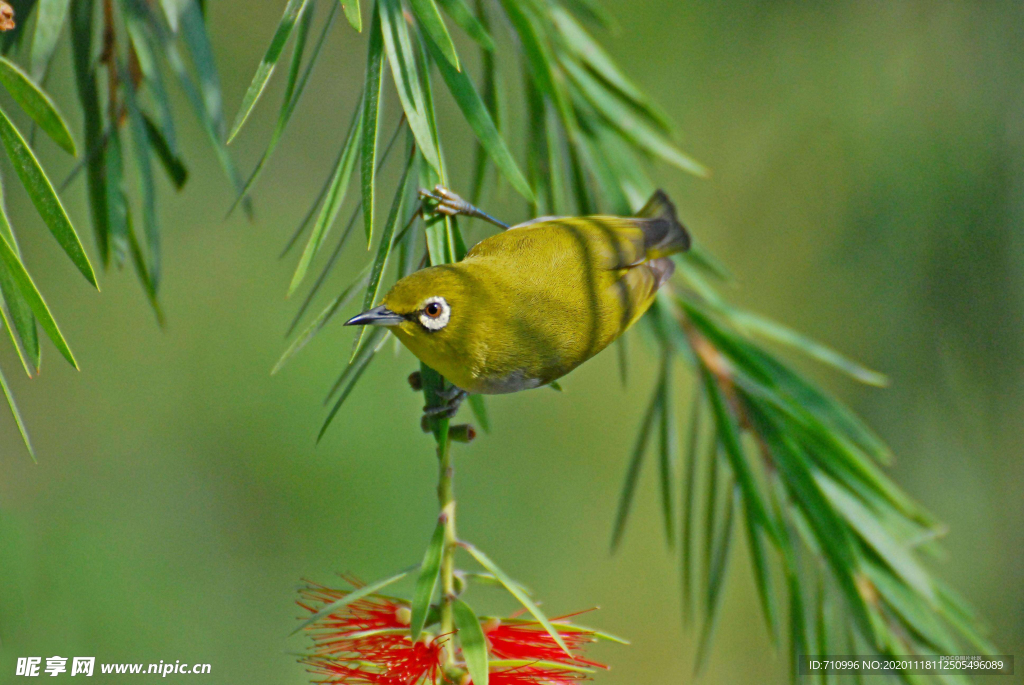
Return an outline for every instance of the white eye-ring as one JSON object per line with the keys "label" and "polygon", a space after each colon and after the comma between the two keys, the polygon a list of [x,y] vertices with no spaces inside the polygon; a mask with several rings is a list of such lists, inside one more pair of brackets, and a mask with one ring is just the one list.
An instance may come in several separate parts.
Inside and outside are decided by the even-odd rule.
{"label": "white eye-ring", "polygon": [[449,305],[443,297],[436,296],[427,299],[421,308],[419,319],[420,323],[426,328],[431,331],[437,331],[443,329],[449,322],[451,310]]}

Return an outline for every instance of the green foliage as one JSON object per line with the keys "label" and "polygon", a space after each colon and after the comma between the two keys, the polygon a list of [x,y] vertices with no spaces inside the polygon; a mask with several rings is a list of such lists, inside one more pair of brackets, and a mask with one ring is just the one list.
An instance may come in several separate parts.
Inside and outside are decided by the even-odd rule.
{"label": "green foliage", "polygon": [[[865,646],[883,655],[952,649],[960,642],[945,638],[957,633],[977,648],[976,627],[941,601],[919,557],[933,548],[936,524],[879,470],[890,458],[889,449],[853,414],[761,346],[761,340],[791,348],[871,385],[885,385],[885,377],[782,325],[726,303],[717,292],[729,275],[714,257],[698,246],[678,261],[680,274],[647,315],[645,328],[661,350],[665,361],[629,465],[613,536],[613,548],[620,545],[648,446],[657,442],[661,505],[667,541],[682,552],[687,621],[694,596],[703,609],[697,663],[705,664],[737,529],[744,530],[761,608],[773,636],[788,613],[791,650],[806,654],[808,639],[829,643],[820,601],[806,614],[808,588],[826,585],[841,597],[826,613],[842,616]],[[387,157],[378,153],[383,64],[386,60],[402,110],[399,126],[409,130],[412,168],[423,188],[448,178],[433,108],[431,74],[436,69],[477,140],[471,198],[481,195],[491,166],[539,213],[596,212],[626,214],[638,208],[654,188],[645,162],[657,160],[698,176],[707,170],[673,145],[669,119],[621,70],[583,24],[603,18],[591,3],[498,2],[505,20],[494,22],[480,2],[474,11],[462,2],[437,3],[480,48],[482,85],[478,87],[457,55],[434,2],[373,2],[364,94],[352,118],[360,135],[362,191],[352,216],[361,211],[367,238],[378,242],[363,305],[375,305],[388,256],[400,244],[408,257],[416,247],[416,232],[407,229],[421,220],[427,241],[426,259],[435,264],[458,259],[466,249],[457,224],[452,218],[432,216],[408,198],[410,166],[403,173],[382,231],[372,207],[381,190],[376,173]],[[520,51],[528,127],[525,154],[530,161],[525,176],[504,138],[502,73],[493,54]],[[318,251],[344,197],[355,132],[349,132],[333,175],[313,204],[324,204],[306,248]],[[684,456],[677,436],[673,384],[676,357],[691,369],[697,387]],[[353,357],[334,387],[342,390],[324,425],[324,431],[385,338],[376,331],[364,340],[358,335]],[[531,612],[537,607],[481,553],[466,547]],[[306,344],[338,309],[331,303],[296,343]],[[319,291],[345,241],[344,231],[312,290]],[[441,450],[447,443],[447,421],[432,421]],[[399,278],[414,268],[415,259],[403,259],[394,275]],[[303,254],[293,289],[310,266],[311,256]],[[493,26],[510,27],[509,36],[493,35]],[[443,389],[444,379],[429,380],[424,368],[424,382]],[[703,502],[703,526],[695,522]],[[478,398],[473,411],[486,411]],[[396,237],[397,221],[407,225]],[[788,612],[780,604],[789,593]]]}

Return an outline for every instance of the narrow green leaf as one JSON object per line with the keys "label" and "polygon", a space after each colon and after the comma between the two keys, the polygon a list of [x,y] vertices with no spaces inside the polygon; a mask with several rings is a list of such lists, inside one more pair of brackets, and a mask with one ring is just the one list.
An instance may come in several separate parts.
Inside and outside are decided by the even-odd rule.
{"label": "narrow green leaf", "polygon": [[382,61],[384,46],[379,5],[374,3],[370,32],[365,86],[364,91],[361,160],[362,201],[365,232],[368,248],[372,241],[374,221],[374,206],[376,161],[376,146],[379,127]]}
{"label": "narrow green leaf", "polygon": [[92,24],[94,4],[92,0],[76,0],[71,6],[71,37],[74,69],[79,100],[83,112],[86,158],[83,162],[86,166],[89,204],[94,234],[103,265],[109,264],[109,236],[107,194],[105,175],[106,162],[104,158],[105,143],[103,118],[100,105],[96,75],[92,60]]}
{"label": "narrow green leaf", "polygon": [[98,289],[96,278],[91,265],[79,239],[67,215],[50,182],[31,149],[4,112],[0,109],[0,137],[14,168],[26,189],[34,205],[53,235],[74,264],[90,283]]}
{"label": "narrow green leaf", "polygon": [[365,286],[369,275],[369,265],[366,266],[356,280],[348,286],[324,308],[316,318],[293,342],[281,356],[271,371],[271,375],[276,374],[285,364],[289,360],[310,342],[340,308],[344,306],[354,298],[361,287]]}
{"label": "narrow green leaf", "polygon": [[562,637],[540,609],[523,591],[519,585],[505,574],[483,551],[468,543],[461,543],[464,548],[487,570],[496,577],[510,594],[541,624],[556,643],[567,655],[572,656]]}
{"label": "narrow green leaf", "polygon": [[16,423],[24,443],[33,461],[36,461],[35,453],[30,440],[28,433],[7,382],[2,370],[0,370],[0,388],[3,392],[13,417]]}
{"label": "narrow green leaf", "polygon": [[229,216],[247,194],[259,176],[281,139],[293,113],[299,102],[319,57],[327,36],[333,26],[339,5],[332,2],[330,12],[323,26],[304,69],[300,72],[306,43],[314,14],[313,5],[302,15],[297,32],[290,64],[288,79],[275,127],[259,160],[256,164],[228,212]]}
{"label": "narrow green leaf", "polygon": [[433,135],[427,117],[424,90],[415,59],[416,52],[403,13],[401,2],[397,0],[380,0],[382,29],[385,48],[398,95],[411,131],[414,136],[422,156],[439,174],[441,166],[439,156],[437,139]]}
{"label": "narrow green leaf", "polygon": [[341,209],[357,157],[358,142],[364,129],[361,108],[357,108],[348,132],[334,174],[331,185],[292,278],[288,292],[289,296],[294,293],[305,277],[312,260],[316,255]]}
{"label": "narrow green leaf", "polygon": [[483,396],[478,394],[471,394],[468,399],[472,411],[475,417],[484,433],[490,433],[490,423],[487,411],[487,406]]}
{"label": "narrow green leaf", "polygon": [[397,574],[354,590],[338,600],[326,606],[302,622],[292,633],[292,636],[309,626],[358,600],[378,592],[384,588],[404,578],[409,574],[411,570],[405,570]]}
{"label": "narrow green leaf", "polygon": [[[410,154],[409,158],[397,187],[397,191],[381,236],[368,283],[363,307],[364,311],[369,309],[373,306],[378,294],[382,276],[394,244],[393,238],[397,219],[402,209],[405,187],[414,156]],[[367,327],[360,327],[356,340],[356,346],[365,334]]]}
{"label": "narrow green leaf", "polygon": [[309,0],[288,0],[280,20],[271,41],[257,70],[244,96],[227,141],[229,145],[242,128],[262,94],[274,70],[294,27],[298,20],[300,15],[308,7]]}
{"label": "narrow green leaf", "polygon": [[867,575],[884,600],[902,619],[905,624],[925,641],[930,648],[940,653],[955,654],[958,645],[937,617],[931,604],[923,600],[915,591],[885,569],[868,561],[864,566]]}
{"label": "narrow green leaf", "polygon": [[413,642],[418,640],[425,623],[429,608],[437,585],[444,548],[445,534],[445,519],[447,515],[442,512],[442,517],[438,521],[420,567],[411,607],[410,635]]}
{"label": "narrow green leaf", "polygon": [[462,71],[454,45],[436,5],[434,0],[408,0],[421,27],[443,56],[447,63],[457,71]]}
{"label": "narrow green leaf", "polygon": [[492,119],[472,82],[464,72],[457,71],[443,59],[438,59],[439,51],[436,45],[426,40],[440,72],[457,104],[485,150],[508,181],[527,201],[534,202],[534,194],[496,128]]}
{"label": "narrow green leaf", "polygon": [[179,190],[184,187],[188,177],[188,171],[183,162],[173,151],[163,133],[144,111],[142,113],[143,120],[150,145],[175,188]]}
{"label": "narrow green leaf", "polygon": [[710,406],[714,415],[719,439],[730,462],[733,471],[744,494],[744,501],[751,514],[773,539],[775,533],[772,519],[770,519],[760,490],[741,446],[738,429],[721,391],[709,370],[702,365],[701,371]]}
{"label": "narrow green leaf", "polygon": [[701,673],[706,663],[716,622],[728,564],[729,551],[731,546],[734,511],[740,502],[741,494],[739,486],[734,486],[725,513],[725,517],[714,543],[712,561],[707,582],[708,589],[706,618],[703,625],[698,648],[695,669],[695,673]]}
{"label": "narrow green leaf", "polygon": [[161,276],[161,245],[156,206],[156,193],[152,167],[152,151],[149,134],[135,96],[135,92],[125,69],[120,69],[124,84],[125,102],[127,106],[132,137],[135,165],[139,178],[138,184],[142,195],[142,206],[143,226],[145,235],[147,272],[150,282],[154,288],[158,288]]}
{"label": "narrow green leaf", "polygon": [[[34,368],[26,357],[19,342],[15,335],[16,331],[7,312],[7,306],[1,289],[0,291],[0,326],[6,329],[12,345],[27,376],[32,377]],[[6,267],[0,261],[0,279],[4,278]],[[16,287],[12,287],[13,291],[20,296],[20,292],[16,291]],[[1,279],[0,283],[4,283]]]}
{"label": "narrow green leaf", "polygon": [[[701,402],[700,385],[696,385],[691,402],[692,408],[688,429],[686,451],[684,455],[686,474],[683,483],[685,489],[682,496],[681,511],[681,575],[683,590],[683,611],[684,625],[689,625],[693,607],[693,584],[695,547],[694,520],[696,513],[696,485],[699,456],[701,425]],[[716,458],[713,451],[710,459]]]}
{"label": "narrow green leaf", "polygon": [[661,489],[662,508],[667,545],[671,548],[675,545],[675,513],[674,509],[675,473],[679,456],[672,398],[671,375],[671,354],[666,352],[660,374],[662,379],[659,424],[659,470]]}
{"label": "narrow green leaf", "polygon": [[30,70],[33,80],[40,83],[45,76],[57,44],[61,30],[67,16],[70,0],[39,0],[36,21],[29,58]]}
{"label": "narrow green leaf", "polygon": [[655,418],[662,409],[661,401],[662,400],[660,384],[653,394],[640,428],[621,493],[611,543],[612,553],[617,549],[623,535],[634,497],[643,461]]}
{"label": "narrow green leaf", "polygon": [[362,21],[361,17],[360,4],[359,0],[340,0],[342,6],[347,20],[354,29],[358,32],[362,32]]}
{"label": "narrow green leaf", "polygon": [[[503,134],[503,120],[501,103],[502,91],[500,84],[501,75],[497,67],[497,57],[494,51],[481,50],[481,64],[483,75],[483,89],[482,98],[499,134]],[[489,156],[478,139],[474,146],[474,158],[470,189],[470,202],[476,205],[481,201],[483,190],[487,175]],[[483,0],[477,0],[476,6],[480,16],[480,21],[485,29],[490,30],[490,25],[486,8]]]}
{"label": "narrow green leaf", "polygon": [[50,97],[37,86],[28,75],[5,57],[0,56],[0,81],[23,111],[56,143],[72,156],[76,154],[75,145],[67,126]]}
{"label": "narrow green leaf", "polygon": [[225,126],[223,101],[219,75],[217,69],[211,42],[207,30],[206,23],[195,2],[186,2],[180,15],[181,25],[181,35],[191,55],[200,83],[200,95],[204,104],[204,111],[209,120],[210,126],[219,141],[224,141]]}
{"label": "narrow green leaf", "polygon": [[[137,276],[144,289],[159,325],[164,327],[164,316],[157,297],[157,289],[146,263],[142,248],[134,229],[131,217],[130,207],[126,215],[127,232],[129,248]],[[128,202],[125,200],[126,208]]]}
{"label": "narrow green leaf", "polygon": [[169,95],[166,89],[162,72],[158,64],[152,38],[137,15],[130,12],[125,19],[126,27],[143,79],[144,87],[156,109],[156,115],[159,125],[154,125],[161,134],[161,138],[167,146],[170,155],[177,156],[177,148],[175,122]]}
{"label": "narrow green leaf", "polygon": [[114,128],[109,136],[102,159],[105,163],[105,206],[107,210],[106,224],[108,232],[108,244],[115,265],[122,266],[129,249],[127,219],[128,209],[123,180],[123,161],[120,131]]}
{"label": "narrow green leaf", "polygon": [[457,636],[470,677],[475,685],[488,685],[489,681],[488,653],[487,642],[477,616],[470,606],[460,599],[455,599],[452,603],[453,616],[457,630]]}
{"label": "narrow green leaf", "polygon": [[328,400],[338,389],[342,389],[340,394],[325,420],[317,437],[318,444],[336,415],[376,353],[383,345],[388,331],[384,328],[375,328],[365,340],[332,388],[329,394]]}
{"label": "narrow green leaf", "polygon": [[[181,33],[190,52],[199,77],[198,88],[192,80],[172,36],[161,34],[161,43],[168,61],[203,126],[220,166],[238,193],[242,190],[243,182],[224,142],[225,124],[219,77],[204,20],[195,2],[187,2],[181,14]],[[246,197],[241,201],[248,218],[252,218],[251,198]]]}
{"label": "narrow green leaf", "polygon": [[77,364],[47,305],[14,250],[4,237],[0,235],[0,259],[4,264],[8,272],[43,329],[62,355],[73,367],[78,368]]}
{"label": "narrow green leaf", "polygon": [[437,0],[447,14],[484,50],[493,51],[495,47],[493,40],[485,27],[472,12],[464,0]]}
{"label": "narrow green leaf", "polygon": [[614,94],[607,91],[601,83],[585,69],[569,60],[563,60],[561,64],[585,97],[613,127],[635,144],[664,161],[680,169],[701,177],[709,176],[708,169],[680,151],[661,134],[653,130],[644,122],[637,117],[633,111]]}
{"label": "narrow green leaf", "polygon": [[[32,375],[33,370],[37,372],[40,367],[41,353],[35,319],[28,304],[4,263],[0,260],[0,314],[12,335],[16,332],[21,343],[20,347],[15,341],[14,346],[28,375]],[[0,182],[0,234],[6,239],[20,260],[20,249],[9,223],[2,185]],[[28,358],[22,357],[22,349]]]}
{"label": "narrow green leaf", "polygon": [[918,563],[909,547],[896,541],[880,523],[876,515],[855,497],[822,474],[817,474],[815,480],[828,499],[858,534],[892,569],[905,582],[930,602],[935,602],[935,594],[928,574]]}
{"label": "narrow green leaf", "polygon": [[869,385],[884,387],[889,384],[889,379],[883,374],[865,367],[837,352],[829,347],[810,338],[784,325],[753,313],[736,309],[730,309],[727,314],[731,321],[739,327],[770,340],[796,349],[821,362],[840,370],[856,380]]}
{"label": "narrow green leaf", "polygon": [[745,521],[752,568],[762,610],[773,646],[777,647],[779,639],[779,610],[767,558],[760,524],[747,511],[744,517]]}

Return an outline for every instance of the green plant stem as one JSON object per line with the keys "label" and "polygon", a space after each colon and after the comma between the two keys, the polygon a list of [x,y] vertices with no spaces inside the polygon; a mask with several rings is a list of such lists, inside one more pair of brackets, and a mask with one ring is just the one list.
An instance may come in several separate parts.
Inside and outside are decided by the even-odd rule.
{"label": "green plant stem", "polygon": [[[452,461],[451,442],[448,438],[448,430],[440,430],[437,437],[439,465],[438,498],[441,516],[444,522],[445,534],[440,571],[441,579],[441,635],[450,635],[454,630],[452,603],[456,597],[454,572],[455,568],[455,554],[457,542],[455,519],[454,478],[454,465]],[[446,651],[448,666],[454,665],[454,649],[448,648]]]}

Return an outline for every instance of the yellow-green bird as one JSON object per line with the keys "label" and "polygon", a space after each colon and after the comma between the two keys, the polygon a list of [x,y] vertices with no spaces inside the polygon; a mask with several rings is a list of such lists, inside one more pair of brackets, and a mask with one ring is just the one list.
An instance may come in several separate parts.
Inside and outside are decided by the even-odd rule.
{"label": "yellow-green bird", "polygon": [[509,229],[480,241],[460,262],[424,268],[398,281],[385,296],[381,305],[355,316],[345,324],[386,326],[418,358],[454,384],[446,406],[434,412],[452,416],[467,393],[500,394],[538,387],[555,381],[601,351],[628,329],[651,305],[658,289],[669,279],[675,266],[667,256],[689,249],[690,239],[665,193],[657,190],[637,216],[541,217],[509,228],[440,186],[432,193],[422,193],[437,203],[436,211],[450,215],[461,214],[485,219]]}

